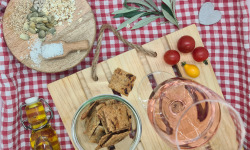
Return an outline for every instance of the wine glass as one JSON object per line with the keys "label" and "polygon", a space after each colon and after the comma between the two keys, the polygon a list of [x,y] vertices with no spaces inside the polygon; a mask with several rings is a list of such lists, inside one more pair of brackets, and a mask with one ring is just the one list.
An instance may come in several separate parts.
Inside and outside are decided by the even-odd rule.
{"label": "wine glass", "polygon": [[[244,139],[245,131],[242,121],[236,110],[230,108],[229,110],[222,106],[223,102],[227,103],[218,94],[204,86],[192,80],[176,77],[166,72],[153,72],[142,79],[137,90],[138,98],[145,109],[147,111],[148,117],[155,130],[162,139],[173,149],[193,149],[195,148],[207,150],[218,145],[229,145],[232,147],[236,147],[240,148]],[[226,139],[219,144],[216,140],[212,141],[210,140],[217,138]],[[236,134],[237,130],[240,134]]]}
{"label": "wine glass", "polygon": [[[229,150],[238,150],[242,149],[243,144],[246,133],[245,129],[243,125],[243,122],[238,112],[228,103],[224,100],[220,99],[206,99],[195,102],[186,109],[182,114],[178,121],[175,134],[176,141],[176,145],[178,149],[182,149],[193,148],[197,147],[200,149]],[[200,121],[201,118],[204,121]]]}

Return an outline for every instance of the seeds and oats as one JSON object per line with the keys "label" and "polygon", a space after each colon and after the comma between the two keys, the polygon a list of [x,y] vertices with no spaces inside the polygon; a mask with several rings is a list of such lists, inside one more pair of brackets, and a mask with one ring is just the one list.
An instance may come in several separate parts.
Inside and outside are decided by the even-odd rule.
{"label": "seeds and oats", "polygon": [[[57,23],[54,18],[54,16],[50,15],[44,15],[46,14],[41,11],[39,13],[35,6],[34,8],[34,4],[30,9],[31,12],[27,15],[27,19],[23,26],[23,30],[26,31],[27,31],[32,34],[38,34],[38,36],[40,39],[44,39],[48,33],[54,34],[56,30],[55,29],[54,27]],[[24,40],[27,39],[24,35],[20,36],[20,38]]]}
{"label": "seeds and oats", "polygon": [[20,1],[16,1],[16,6],[15,4],[13,12],[10,15],[9,19],[7,21],[7,26],[11,28],[15,31],[15,33],[19,34],[24,33],[24,31],[23,26],[26,20],[27,14],[31,11],[29,10],[32,5],[31,1],[29,0],[18,0]]}
{"label": "seeds and oats", "polygon": [[35,9],[39,12],[41,12],[44,4],[45,2],[45,0],[31,0],[33,4],[34,9]]}
{"label": "seeds and oats", "polygon": [[38,36],[41,40],[42,39],[46,36],[46,32],[44,30],[40,30],[42,31],[39,31]]}
{"label": "seeds and oats", "polygon": [[29,40],[30,38],[30,36],[26,34],[22,33],[20,36],[21,39],[25,40]]}
{"label": "seeds and oats", "polygon": [[55,16],[55,20],[59,22],[57,23],[61,26],[63,21],[68,21],[68,23],[71,23],[72,21],[74,12],[76,8],[75,4],[75,0],[45,0],[46,2],[44,3],[42,11],[47,15],[53,15]]}
{"label": "seeds and oats", "polygon": [[11,13],[10,18],[7,22],[7,25],[14,29],[15,33],[19,34],[21,39],[29,39],[26,35],[30,36],[27,34],[29,33],[34,34],[38,34],[39,39],[40,38],[44,38],[49,33],[54,34],[55,32],[55,25],[57,25],[61,26],[63,21],[67,21],[70,25],[73,19],[73,15],[76,8],[75,5],[75,0],[25,0],[21,0],[16,2],[18,3],[14,6],[15,8],[13,13]]}
{"label": "seeds and oats", "polygon": [[79,23],[82,22],[82,18],[79,18],[78,21]]}

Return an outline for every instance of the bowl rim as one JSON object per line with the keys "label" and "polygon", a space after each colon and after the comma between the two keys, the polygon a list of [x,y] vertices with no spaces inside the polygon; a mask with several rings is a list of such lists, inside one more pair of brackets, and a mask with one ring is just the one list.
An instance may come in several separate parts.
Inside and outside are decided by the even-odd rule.
{"label": "bowl rim", "polygon": [[142,125],[140,117],[138,113],[135,109],[126,99],[122,97],[117,95],[107,94],[102,94],[93,97],[85,101],[77,110],[73,118],[71,126],[71,130],[73,142],[76,147],[81,150],[84,150],[80,144],[77,137],[76,136],[76,131],[75,133],[76,127],[76,122],[78,117],[83,109],[88,105],[94,101],[97,100],[105,99],[109,98],[114,99],[120,101],[126,105],[131,110],[134,115],[136,119],[136,127],[137,125],[136,131],[136,135],[135,139],[132,143],[132,145],[130,148],[130,150],[134,150],[137,146],[141,138],[142,130]]}

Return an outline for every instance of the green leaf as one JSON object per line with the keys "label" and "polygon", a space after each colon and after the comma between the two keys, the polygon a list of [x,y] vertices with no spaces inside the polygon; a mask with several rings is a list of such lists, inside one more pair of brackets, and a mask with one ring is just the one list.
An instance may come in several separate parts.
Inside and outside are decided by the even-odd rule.
{"label": "green leaf", "polygon": [[124,22],[118,27],[117,26],[117,30],[120,30],[125,27],[129,24],[136,20],[144,14],[145,13],[141,13],[141,14],[136,15],[133,17],[129,19],[128,19]]}
{"label": "green leaf", "polygon": [[136,29],[144,26],[148,24],[153,21],[154,21],[159,18],[163,16],[151,16],[149,17],[144,19],[138,22],[134,25],[132,29]]}
{"label": "green leaf", "polygon": [[163,14],[165,18],[175,25],[179,28],[178,23],[167,11],[163,10]]}
{"label": "green leaf", "polygon": [[138,14],[144,13],[137,10],[134,11],[130,12],[121,14],[117,14],[112,18],[116,18],[123,17],[130,18]]}
{"label": "green leaf", "polygon": [[123,6],[128,9],[130,9],[130,6],[127,5],[127,0],[124,0]]}
{"label": "green leaf", "polygon": [[111,14],[116,14],[127,13],[133,11],[138,10],[138,8],[132,7],[128,9],[126,8],[124,8],[120,10],[115,11]]}
{"label": "green leaf", "polygon": [[135,3],[136,7],[137,6],[141,8],[138,8],[144,10],[145,8],[143,5]]}
{"label": "green leaf", "polygon": [[153,10],[155,9],[146,2],[142,0],[127,0],[127,3],[131,3],[138,4],[145,6]]}
{"label": "green leaf", "polygon": [[166,4],[162,3],[161,5],[162,9],[163,11],[163,9],[167,11],[173,18],[175,18],[175,14],[173,13],[172,9],[167,6]]}
{"label": "green leaf", "polygon": [[153,1],[154,0],[146,0],[147,4],[148,3],[153,7],[155,8],[153,9],[157,9],[155,10],[160,11],[156,5]]}
{"label": "green leaf", "polygon": [[117,15],[113,16],[113,18],[117,18],[124,17],[124,14],[115,14]]}
{"label": "green leaf", "polygon": [[[116,18],[123,17],[130,18],[138,14],[144,13],[142,12],[137,10],[135,11],[134,11],[122,14],[117,14],[112,18]],[[163,16],[163,13],[161,12],[154,11],[152,12],[147,12],[145,13],[140,17],[147,16],[155,14],[153,15],[159,15]]]}
{"label": "green leaf", "polygon": [[162,0],[171,10],[172,8],[172,6],[170,0]]}
{"label": "green leaf", "polygon": [[168,11],[167,12],[167,7],[169,9],[166,5],[162,4],[162,10],[164,17],[172,23],[174,24],[179,28],[178,22],[175,18],[177,17],[173,17],[173,14]]}
{"label": "green leaf", "polygon": [[164,10],[168,12],[174,19],[175,17],[174,18],[175,13],[174,15],[172,9],[167,6],[166,4],[162,3],[161,7],[162,5],[162,10]]}
{"label": "green leaf", "polygon": [[174,0],[172,0],[173,13],[175,17],[176,20],[175,9],[176,5],[176,1]]}

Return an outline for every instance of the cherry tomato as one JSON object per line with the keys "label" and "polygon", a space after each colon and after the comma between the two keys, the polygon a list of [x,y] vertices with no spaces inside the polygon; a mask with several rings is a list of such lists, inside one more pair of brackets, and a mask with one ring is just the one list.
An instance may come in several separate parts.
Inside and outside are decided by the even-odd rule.
{"label": "cherry tomato", "polygon": [[189,36],[185,35],[187,36],[182,36],[178,41],[177,46],[179,51],[183,53],[188,53],[193,51],[195,47],[195,40],[190,36]]}
{"label": "cherry tomato", "polygon": [[194,65],[190,64],[186,64],[186,62],[182,62],[182,66],[183,66],[185,71],[187,75],[193,78],[195,78],[199,76],[200,75],[200,71],[198,67]]}
{"label": "cherry tomato", "polygon": [[170,65],[174,65],[178,63],[180,59],[180,54],[175,50],[168,50],[164,55],[164,60],[166,63]]}
{"label": "cherry tomato", "polygon": [[193,59],[198,62],[201,62],[207,59],[209,55],[208,50],[206,48],[202,47],[197,47],[197,49],[196,47],[192,53]]}

